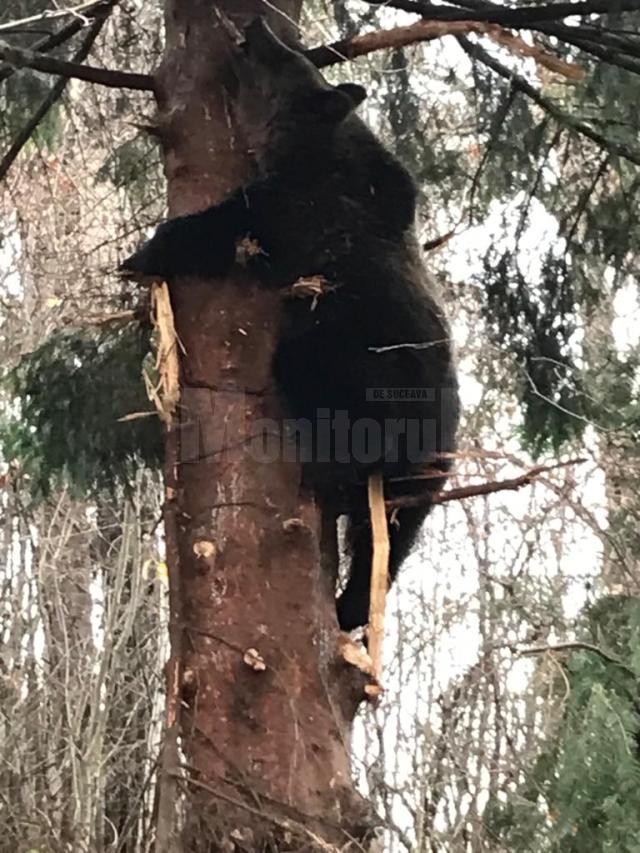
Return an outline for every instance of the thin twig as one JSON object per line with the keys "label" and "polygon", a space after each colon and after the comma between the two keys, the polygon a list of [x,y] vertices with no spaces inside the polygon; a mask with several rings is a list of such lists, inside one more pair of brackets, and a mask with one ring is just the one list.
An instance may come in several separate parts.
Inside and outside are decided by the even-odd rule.
{"label": "thin twig", "polygon": [[140,319],[140,311],[128,309],[123,311],[94,315],[90,315],[82,320],[83,325],[97,326],[106,325],[112,323],[127,323]]}
{"label": "thin twig", "polygon": [[637,673],[617,658],[595,645],[590,643],[577,641],[569,641],[556,644],[531,647],[518,650],[518,656],[530,656],[549,653],[557,653],[565,651],[588,651],[596,654],[604,660],[623,669],[635,678],[637,677]]}
{"label": "thin twig", "polygon": [[41,13],[24,18],[0,24],[0,31],[9,31],[17,29],[21,29],[26,25],[68,16],[81,16],[90,11],[96,4],[95,0],[89,0],[89,1],[74,7],[56,10],[47,10]]}

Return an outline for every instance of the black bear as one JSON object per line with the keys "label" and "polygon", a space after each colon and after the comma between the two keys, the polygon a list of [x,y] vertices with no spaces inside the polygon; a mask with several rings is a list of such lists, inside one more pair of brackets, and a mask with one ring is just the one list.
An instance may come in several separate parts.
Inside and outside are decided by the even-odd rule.
{"label": "black bear", "polygon": [[[283,323],[272,371],[289,415],[313,423],[312,448],[306,447],[304,475],[326,507],[349,515],[350,575],[337,604],[339,626],[346,631],[368,623],[371,544],[366,485],[370,473],[383,473],[387,498],[424,495],[422,502],[400,508],[391,518],[390,576],[393,581],[429,509],[428,495],[441,489],[453,455],[458,417],[457,385],[449,330],[422,263],[414,229],[416,191],[412,177],[353,112],[367,94],[355,84],[330,85],[304,55],[282,44],[261,19],[251,24],[232,64],[235,107],[251,115],[259,144],[254,180],[217,206],[163,223],[151,240],[121,266],[128,275],[222,277],[236,260],[237,245],[247,237],[260,248],[250,261],[267,286],[290,288],[305,278],[326,284],[315,299],[288,298],[285,304]],[[329,451],[319,448],[319,420],[332,425]]]}

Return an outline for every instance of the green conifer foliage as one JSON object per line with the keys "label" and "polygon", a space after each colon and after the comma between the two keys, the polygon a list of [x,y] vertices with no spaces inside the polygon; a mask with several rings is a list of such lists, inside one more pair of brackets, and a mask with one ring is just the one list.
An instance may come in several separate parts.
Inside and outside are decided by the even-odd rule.
{"label": "green conifer foliage", "polygon": [[638,691],[640,672],[640,599],[626,596],[606,596],[585,611],[582,640],[597,649],[582,648],[571,653],[561,664],[564,674],[555,685],[558,693],[565,696],[564,712],[557,732],[534,762],[525,785],[507,797],[490,801],[484,816],[487,831],[512,853],[615,853],[637,853],[640,849],[640,702]]}
{"label": "green conifer foliage", "polygon": [[[35,351],[24,356],[18,365],[4,377],[5,392],[14,405],[7,405],[0,427],[0,442],[4,459],[11,464],[34,496],[44,496],[63,485],[82,495],[127,484],[140,464],[153,468],[159,465],[162,454],[162,431],[145,391],[141,370],[151,371],[148,331],[132,324],[118,329],[104,327],[92,332],[67,332],[54,335]],[[142,416],[122,421],[133,414]]]}

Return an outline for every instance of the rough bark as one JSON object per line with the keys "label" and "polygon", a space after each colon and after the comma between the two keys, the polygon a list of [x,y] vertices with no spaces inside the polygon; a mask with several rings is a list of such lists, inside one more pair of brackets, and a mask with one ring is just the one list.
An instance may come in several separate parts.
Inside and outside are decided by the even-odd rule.
{"label": "rough bark", "polygon": [[[186,770],[164,761],[164,784],[184,791],[186,823],[181,842],[184,850],[223,851],[362,849],[368,821],[367,807],[352,787],[349,752],[351,723],[363,687],[358,675],[338,657],[333,578],[330,555],[320,560],[321,522],[312,498],[301,490],[297,463],[277,452],[268,462],[251,452],[262,443],[258,420],[280,416],[271,382],[270,363],[278,328],[281,295],[260,286],[241,270],[228,281],[179,280],[170,285],[177,332],[183,347],[179,423],[169,436],[168,505],[168,554],[174,587],[171,673],[178,673],[181,742]],[[226,14],[240,27],[266,8],[258,1],[166,0],[167,45],[157,84],[171,213],[175,215],[204,208],[240,185],[250,166],[241,128],[232,125],[220,77],[231,46],[217,13]],[[177,840],[166,835],[168,804],[161,794],[159,804],[164,849],[178,850]],[[278,6],[290,19],[297,19],[302,0],[283,0]],[[281,31],[287,19],[274,13],[271,24]]]}

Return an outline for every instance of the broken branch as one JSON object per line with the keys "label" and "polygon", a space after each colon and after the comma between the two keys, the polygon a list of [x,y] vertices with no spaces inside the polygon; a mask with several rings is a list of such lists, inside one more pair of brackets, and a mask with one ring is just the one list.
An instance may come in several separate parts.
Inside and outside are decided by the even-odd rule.
{"label": "broken branch", "polygon": [[461,36],[472,33],[486,36],[517,55],[532,58],[546,68],[575,81],[584,79],[585,73],[581,66],[561,59],[537,46],[528,45],[520,38],[497,24],[471,20],[446,21],[432,20],[422,20],[410,25],[365,34],[336,42],[331,45],[318,47],[307,51],[306,56],[318,67],[344,62],[381,49],[396,49],[414,44],[438,39],[448,35]]}
{"label": "broken branch", "polygon": [[398,497],[385,501],[387,510],[410,506],[418,506],[426,503],[439,504],[506,491],[516,491],[533,483],[541,475],[566,467],[584,464],[587,460],[582,457],[565,462],[544,466],[536,466],[518,477],[497,481],[492,481],[470,486],[451,489],[434,494],[414,495]]}

